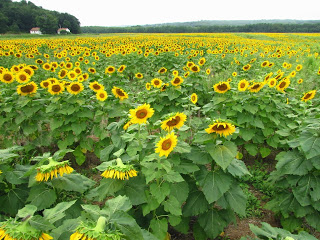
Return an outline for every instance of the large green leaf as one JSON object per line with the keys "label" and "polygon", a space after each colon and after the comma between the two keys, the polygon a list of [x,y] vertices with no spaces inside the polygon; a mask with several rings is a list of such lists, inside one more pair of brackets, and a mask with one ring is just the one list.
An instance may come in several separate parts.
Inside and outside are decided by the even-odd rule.
{"label": "large green leaf", "polygon": [[185,181],[177,183],[175,183],[171,184],[171,187],[170,196],[174,196],[178,201],[180,204],[180,205],[184,202],[185,202],[188,197],[189,193],[189,190],[188,183]]}
{"label": "large green leaf", "polygon": [[292,150],[294,151],[287,152],[283,152],[279,153],[276,157],[276,160],[278,160],[278,162],[276,165],[277,170],[282,174],[288,174],[297,175],[301,176],[306,174],[312,169],[312,165],[310,161],[306,160],[299,152],[298,150]]}
{"label": "large green leaf", "polygon": [[307,158],[309,159],[313,157],[318,156],[320,155],[320,138],[316,136],[311,132],[303,132],[299,138],[299,141],[301,145],[302,150],[304,151]]}
{"label": "large green leaf", "polygon": [[36,211],[37,211],[37,207],[33,205],[25,205],[25,207],[24,207],[18,211],[17,215],[15,215],[21,218],[24,218],[28,216],[33,216]]}
{"label": "large green leaf", "polygon": [[183,207],[183,215],[186,216],[195,216],[200,214],[204,212],[208,209],[209,205],[208,201],[206,200],[205,196],[202,191],[198,191],[198,190],[190,193],[187,200],[186,199],[186,203]]}
{"label": "large green leaf", "polygon": [[73,174],[66,174],[61,177],[56,178],[52,179],[51,183],[55,188],[62,189],[68,191],[74,191],[82,193],[84,192],[95,185],[95,181],[92,180],[80,174],[76,173],[71,173]]}
{"label": "large green leaf", "polygon": [[33,226],[33,227],[43,231],[48,231],[55,228],[55,226],[53,224],[43,217],[38,215],[34,216],[29,220],[30,225]]}
{"label": "large green leaf", "polygon": [[166,218],[160,218],[162,219],[154,218],[153,218],[150,223],[150,228],[151,228],[154,235],[160,239],[165,239],[166,233],[167,235],[168,227],[168,223]]}
{"label": "large green leaf", "polygon": [[208,237],[214,239],[221,233],[228,224],[220,215],[218,211],[214,209],[211,209],[206,212],[200,215],[198,221],[200,225],[203,229]]}
{"label": "large green leaf", "polygon": [[87,199],[101,201],[107,197],[105,196],[111,195],[115,194],[114,193],[122,188],[124,184],[124,181],[119,180],[115,179],[107,179],[105,178],[100,181],[100,185],[97,187],[90,190],[86,196]]}
{"label": "large green leaf", "polygon": [[19,209],[20,209],[25,206],[25,202],[28,196],[28,190],[23,190],[28,188],[26,187],[28,186],[21,185],[21,188],[11,189],[6,195],[2,196],[0,196],[0,207],[1,205],[0,211],[6,213],[10,214],[11,216],[15,216]]}
{"label": "large green leaf", "polygon": [[76,201],[75,199],[74,201],[68,202],[62,202],[58,204],[53,208],[44,210],[43,215],[45,219],[51,223],[53,223],[61,219],[65,216],[65,211],[73,205]]}
{"label": "large green leaf", "polygon": [[236,177],[241,177],[245,175],[251,175],[246,166],[244,162],[235,158],[228,167],[227,170],[230,174]]}
{"label": "large green leaf", "polygon": [[164,202],[163,201],[164,210],[174,215],[178,216],[182,215],[181,206],[181,205],[177,199],[175,197],[171,196]]}
{"label": "large green leaf", "polygon": [[57,197],[55,192],[54,189],[50,188],[49,188],[44,184],[43,183],[32,187],[30,190],[29,196],[27,200],[30,204],[36,206],[38,210],[42,210],[51,206],[56,201]]}
{"label": "large green leaf", "polygon": [[297,186],[292,189],[293,194],[299,203],[303,206],[307,206],[311,204],[310,190],[311,186],[312,175],[305,175],[298,181]]}
{"label": "large green leaf", "polygon": [[138,176],[134,178],[133,178],[129,181],[126,184],[124,188],[125,194],[125,195],[129,197],[130,200],[133,205],[138,205],[146,202],[145,191],[144,193],[146,183],[145,182],[144,178],[140,177],[142,176]]}
{"label": "large green leaf", "polygon": [[198,148],[194,147],[192,147],[191,150],[191,152],[187,154],[185,154],[185,157],[193,161],[194,163],[199,164],[206,164],[211,162],[212,161],[210,155],[206,152]]}
{"label": "large green leaf", "polygon": [[150,192],[157,200],[160,204],[165,198],[165,197],[169,195],[170,193],[170,187],[169,183],[165,182],[162,182],[162,184],[159,184],[155,182],[150,185]]}
{"label": "large green leaf", "polygon": [[130,210],[132,207],[132,205],[128,197],[119,195],[119,196],[116,197],[108,200],[106,201],[105,206],[103,209],[107,211],[110,216],[116,212],[117,211],[122,211],[126,212]]}
{"label": "large green leaf", "polygon": [[237,154],[237,146],[232,142],[228,141],[221,145],[216,145],[212,143],[206,145],[206,149],[217,164],[225,170],[230,164]]}
{"label": "large green leaf", "polygon": [[243,192],[241,188],[237,185],[233,185],[224,195],[224,196],[219,199],[217,203],[224,208],[228,208],[228,207],[232,208],[235,212],[242,216],[245,216],[246,207],[247,199],[246,195]]}
{"label": "large green leaf", "polygon": [[82,219],[78,218],[76,219],[68,219],[64,221],[63,222],[63,223],[56,228],[51,231],[50,236],[54,237],[52,238],[54,239],[61,240],[70,239],[71,233],[72,235],[79,224],[80,224],[81,220]]}

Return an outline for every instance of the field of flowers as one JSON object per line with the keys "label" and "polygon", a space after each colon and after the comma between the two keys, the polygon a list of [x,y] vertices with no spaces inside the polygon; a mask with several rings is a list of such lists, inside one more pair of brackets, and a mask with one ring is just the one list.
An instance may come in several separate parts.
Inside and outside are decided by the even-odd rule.
{"label": "field of flowers", "polygon": [[273,212],[286,230],[277,231],[266,225],[260,229],[252,225],[252,230],[257,236],[275,239],[307,239],[317,239],[305,232],[320,231],[320,97],[320,34],[238,34],[140,34],[56,37],[20,39],[0,39],[0,239],[118,240],[123,239],[170,240],[170,232],[191,233],[196,240],[222,238],[225,227],[248,214],[248,197],[241,185],[243,179],[252,175],[246,161],[275,161],[274,169],[268,173],[268,181],[275,189],[265,207]]}

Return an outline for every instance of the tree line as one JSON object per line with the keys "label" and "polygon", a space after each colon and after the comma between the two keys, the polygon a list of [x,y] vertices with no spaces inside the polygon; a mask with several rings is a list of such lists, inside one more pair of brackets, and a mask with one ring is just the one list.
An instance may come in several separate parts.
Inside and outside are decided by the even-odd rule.
{"label": "tree line", "polygon": [[79,20],[75,17],[67,13],[61,13],[54,11],[47,10],[37,6],[29,1],[23,0],[20,2],[13,2],[10,0],[0,0],[0,33],[28,33],[32,27],[40,27],[42,33],[47,34],[53,34],[57,33],[58,27],[69,28],[72,33],[76,34],[81,32]]}
{"label": "tree line", "polygon": [[303,33],[320,33],[320,23],[289,24],[275,23],[256,23],[258,24],[234,25],[198,25],[200,26],[181,25],[177,26],[173,25],[149,26],[142,26],[115,27],[88,26],[81,27],[81,32],[84,33],[211,33],[234,32],[257,32],[280,33],[288,33],[292,32]]}

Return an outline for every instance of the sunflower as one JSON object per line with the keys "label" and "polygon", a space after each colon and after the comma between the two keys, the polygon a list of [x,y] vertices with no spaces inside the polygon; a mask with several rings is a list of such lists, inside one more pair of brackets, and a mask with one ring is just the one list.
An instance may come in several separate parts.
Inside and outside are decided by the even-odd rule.
{"label": "sunflower", "polygon": [[182,77],[178,76],[174,77],[171,81],[171,84],[176,87],[180,86],[183,82],[184,81]]}
{"label": "sunflower", "polygon": [[50,84],[48,87],[48,92],[53,95],[58,95],[62,93],[65,89],[64,85],[63,84],[59,82],[57,82]]}
{"label": "sunflower", "polygon": [[193,66],[196,64],[190,61],[188,61],[186,65],[189,69]]}
{"label": "sunflower", "polygon": [[89,75],[88,73],[84,73],[83,75],[82,73],[82,76],[85,82],[87,79],[88,81]]}
{"label": "sunflower", "polygon": [[247,65],[244,65],[242,69],[245,71],[248,71],[251,67],[251,65],[249,64],[245,64]]}
{"label": "sunflower", "polygon": [[107,99],[108,95],[106,91],[104,90],[100,90],[96,92],[96,98],[100,101],[105,101]]}
{"label": "sunflower", "polygon": [[68,79],[72,81],[76,79],[78,74],[74,71],[72,70],[67,73]]}
{"label": "sunflower", "polygon": [[246,91],[247,87],[248,89],[249,83],[246,79],[242,79],[244,80],[239,81],[238,86],[238,91],[242,92]]}
{"label": "sunflower", "polygon": [[93,82],[92,81],[89,85],[89,88],[94,91],[96,92],[102,90],[104,90],[104,86],[96,81]]}
{"label": "sunflower", "polygon": [[51,70],[51,64],[49,63],[44,63],[42,66],[43,69],[48,71]]}
{"label": "sunflower", "polygon": [[38,88],[37,84],[32,81],[33,82],[30,82],[26,84],[22,85],[18,85],[17,88],[17,93],[22,96],[32,95],[32,94],[36,93]]}
{"label": "sunflower", "polygon": [[106,170],[101,174],[102,177],[109,178],[116,178],[122,180],[129,179],[129,177],[135,177],[137,176],[137,172],[132,165],[124,165],[121,159],[119,158],[116,159],[117,165],[114,165],[108,166]]}
{"label": "sunflower", "polygon": [[303,79],[299,79],[298,81],[298,85],[299,84],[303,83]]}
{"label": "sunflower", "polygon": [[265,60],[267,61],[265,61],[261,63],[261,67],[265,67],[269,65],[269,61]]}
{"label": "sunflower", "polygon": [[96,69],[92,67],[90,67],[89,69],[88,67],[88,72],[93,73],[91,74],[95,74],[96,73]]}
{"label": "sunflower", "polygon": [[73,63],[69,62],[67,62],[64,67],[68,69],[69,70],[73,68]]}
{"label": "sunflower", "polygon": [[117,71],[121,73],[125,70],[126,66],[125,65],[121,65],[118,69]]}
{"label": "sunflower", "polygon": [[113,95],[117,98],[119,98],[121,101],[128,98],[128,94],[122,89],[114,86],[112,90]]}
{"label": "sunflower", "polygon": [[215,133],[220,135],[221,136],[227,137],[229,135],[233,134],[235,131],[235,126],[230,123],[224,121],[218,120],[216,120],[206,129],[205,130],[208,134]]}
{"label": "sunflower", "polygon": [[163,67],[159,69],[158,72],[158,73],[163,74],[167,72],[167,69]]}
{"label": "sunflower", "polygon": [[143,78],[143,74],[141,73],[136,73],[135,76],[136,78],[141,79]]}
{"label": "sunflower", "polygon": [[265,84],[264,82],[254,82],[253,84],[248,87],[249,91],[251,92],[255,92],[255,93],[260,91],[263,87]]}
{"label": "sunflower", "polygon": [[4,73],[0,74],[0,78],[1,82],[7,83],[8,84],[14,82],[14,74],[12,72],[6,71],[7,72],[2,72]]}
{"label": "sunflower", "polygon": [[187,117],[184,113],[180,113],[178,112],[173,115],[169,116],[168,116],[166,120],[162,121],[161,126],[162,129],[169,132],[173,130],[174,128],[179,129],[182,127],[187,118]]}
{"label": "sunflower", "polygon": [[163,156],[169,157],[168,156],[173,150],[177,144],[177,136],[173,133],[175,132],[170,132],[172,133],[167,134],[164,138],[160,137],[160,142],[159,140],[156,144],[156,148],[155,151],[157,154],[158,152],[160,157]]}
{"label": "sunflower", "polygon": [[202,58],[200,58],[200,60],[198,62],[199,65],[201,66],[205,64],[206,60],[204,57]]}
{"label": "sunflower", "polygon": [[115,68],[114,66],[108,66],[105,70],[105,74],[110,74],[114,73],[116,69]]}
{"label": "sunflower", "polygon": [[301,99],[301,101],[307,102],[309,100],[313,99],[315,97],[316,91],[317,90],[313,90],[311,91],[310,91],[306,93],[304,93],[304,95]]}
{"label": "sunflower", "polygon": [[232,75],[234,77],[238,76],[237,75],[237,72],[233,72]]}
{"label": "sunflower", "polygon": [[54,177],[56,178],[58,177],[58,173],[62,178],[64,174],[69,174],[73,172],[73,168],[69,166],[69,161],[67,160],[62,162],[58,162],[53,159],[50,156],[48,159],[49,163],[40,167],[37,168],[37,174],[35,178],[38,182],[44,181],[48,181],[50,177],[51,181]]}
{"label": "sunflower", "polygon": [[149,91],[151,89],[151,85],[148,81],[145,85],[145,88]]}
{"label": "sunflower", "polygon": [[48,87],[51,83],[51,82],[47,80],[44,80],[40,82],[40,86],[43,88],[48,88]]}
{"label": "sunflower", "polygon": [[169,85],[169,83],[164,83],[166,84],[163,84],[160,90],[162,92],[166,90]]}
{"label": "sunflower", "polygon": [[40,65],[43,64],[43,60],[39,59],[38,59],[34,62]]}
{"label": "sunflower", "polygon": [[155,78],[151,80],[151,85],[152,83],[153,87],[158,88],[160,88],[162,84],[162,80],[158,78]]}
{"label": "sunflower", "polygon": [[133,125],[132,121],[130,119],[123,127],[124,130],[126,130],[132,125]]}
{"label": "sunflower", "polygon": [[16,81],[20,83],[27,83],[30,79],[30,74],[29,76],[26,72],[22,71],[19,71],[21,72],[18,72],[15,76]]}
{"label": "sunflower", "polygon": [[278,81],[274,78],[270,78],[272,79],[269,79],[268,84],[270,88],[272,88],[276,86],[277,82]]}
{"label": "sunflower", "polygon": [[67,86],[67,91],[71,94],[76,95],[83,91],[84,87],[82,83],[80,82],[71,82],[73,83],[69,83],[71,84]]}
{"label": "sunflower", "polygon": [[198,97],[196,93],[192,93],[192,95],[190,97],[190,101],[194,104],[196,104],[198,100]]}
{"label": "sunflower", "polygon": [[213,87],[214,91],[220,93],[224,93],[231,89],[229,82],[220,82],[216,84]]}
{"label": "sunflower", "polygon": [[189,69],[193,72],[196,73],[196,72],[200,72],[200,67],[196,65],[192,65]]}
{"label": "sunflower", "polygon": [[76,67],[73,69],[74,73],[75,71],[77,75],[83,74],[82,73],[82,71],[80,67]]}
{"label": "sunflower", "polygon": [[299,71],[304,67],[300,64],[298,64],[296,67],[296,71]]}
{"label": "sunflower", "polygon": [[147,119],[153,116],[154,112],[154,109],[149,106],[151,105],[147,104],[143,104],[134,109],[130,109],[129,112],[130,112],[130,116],[131,120],[130,121],[134,124],[139,124],[146,123]]}
{"label": "sunflower", "polygon": [[31,67],[28,66],[24,67],[20,70],[26,73],[31,77],[34,75],[34,71]]}
{"label": "sunflower", "polygon": [[289,88],[290,83],[290,79],[289,78],[285,78],[281,80],[276,87],[277,90],[281,92],[285,92],[284,91],[288,86]]}

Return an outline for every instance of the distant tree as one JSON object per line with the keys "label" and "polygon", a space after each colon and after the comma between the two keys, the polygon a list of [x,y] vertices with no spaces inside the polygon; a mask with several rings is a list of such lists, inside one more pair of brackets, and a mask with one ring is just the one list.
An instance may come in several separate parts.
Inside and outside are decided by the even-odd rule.
{"label": "distant tree", "polygon": [[2,13],[0,11],[0,33],[6,33],[7,29],[8,31],[8,25],[7,27],[8,22],[8,18]]}
{"label": "distant tree", "polygon": [[55,34],[58,28],[58,20],[55,16],[50,14],[45,14],[47,15],[42,15],[37,17],[36,20],[37,26],[40,27],[42,33],[47,34]]}

